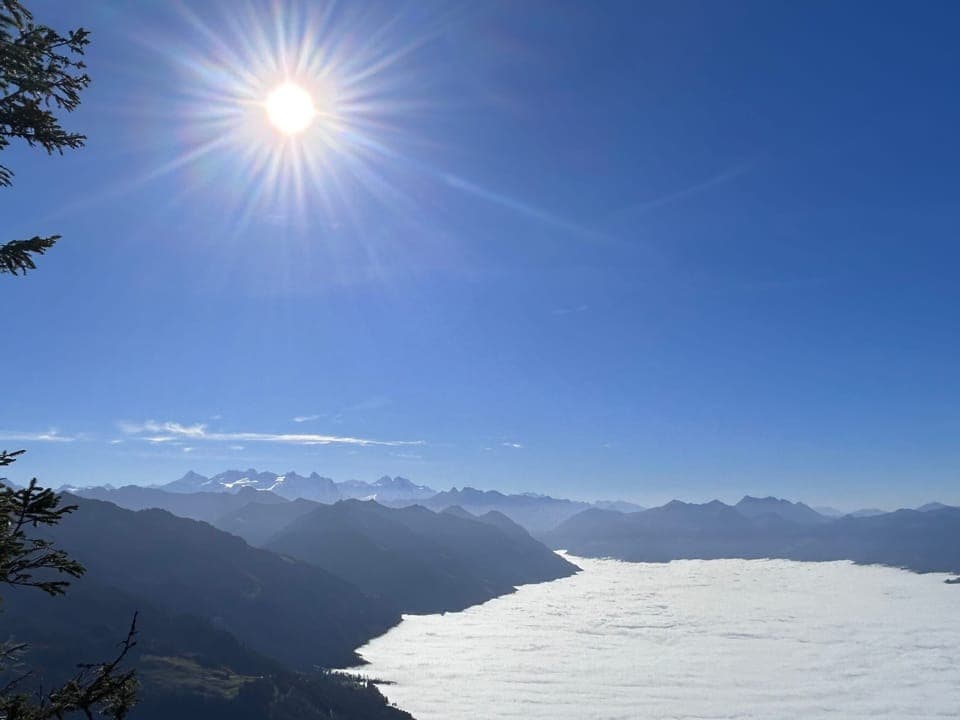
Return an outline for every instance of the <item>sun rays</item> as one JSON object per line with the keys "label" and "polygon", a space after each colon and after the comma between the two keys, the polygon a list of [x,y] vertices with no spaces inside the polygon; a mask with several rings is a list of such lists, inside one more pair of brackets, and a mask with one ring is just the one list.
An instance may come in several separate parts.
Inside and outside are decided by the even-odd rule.
{"label": "sun rays", "polygon": [[462,153],[447,133],[451,107],[487,107],[488,95],[451,94],[452,89],[464,94],[462,67],[454,62],[442,62],[463,10],[388,4],[373,7],[321,2],[259,2],[240,0],[234,3],[164,5],[162,15],[175,15],[176,33],[145,21],[130,33],[137,45],[150,51],[142,61],[121,69],[135,93],[117,99],[115,111],[125,117],[126,140],[136,161],[109,186],[85,191],[71,206],[76,209],[146,192],[142,215],[155,223],[181,223],[195,233],[170,238],[177,246],[190,241],[204,257],[217,260],[212,283],[227,288],[242,274],[269,272],[272,287],[308,292],[315,283],[353,284],[416,277],[431,270],[466,270],[492,241],[469,220],[478,204],[582,243],[604,242],[597,234],[525,199],[474,181],[457,163]]}
{"label": "sun rays", "polygon": [[389,179],[399,161],[390,144],[404,131],[398,130],[397,113],[408,112],[417,100],[411,96],[399,101],[397,70],[427,40],[429,29],[420,38],[400,40],[391,30],[402,18],[393,15],[376,18],[334,5],[286,3],[282,4],[230,6],[234,12],[203,15],[182,5],[179,12],[190,33],[173,54],[164,39],[144,38],[156,50],[176,60],[177,78],[171,119],[176,125],[176,152],[150,173],[150,181],[176,171],[188,177],[191,195],[200,184],[214,191],[234,234],[241,232],[256,218],[283,218],[285,223],[308,224],[321,216],[330,226],[341,225],[356,215],[357,186],[373,197],[397,199],[403,192]]}

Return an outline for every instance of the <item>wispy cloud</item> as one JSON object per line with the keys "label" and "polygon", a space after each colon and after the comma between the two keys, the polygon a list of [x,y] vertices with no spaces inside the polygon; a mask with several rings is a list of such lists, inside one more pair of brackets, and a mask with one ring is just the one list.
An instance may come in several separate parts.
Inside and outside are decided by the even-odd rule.
{"label": "wispy cloud", "polygon": [[25,442],[73,442],[78,437],[59,434],[59,430],[53,429],[44,432],[4,431],[0,429],[0,441]]}
{"label": "wispy cloud", "polygon": [[384,446],[393,447],[426,445],[423,440],[385,440],[346,436],[306,433],[227,432],[217,432],[208,430],[206,425],[202,424],[189,425],[175,422],[160,422],[149,420],[141,423],[120,422],[120,429],[127,434],[154,443],[174,442],[180,440],[226,442],[258,442],[297,445],[329,445],[333,444],[364,447],[369,446]]}
{"label": "wispy cloud", "polygon": [[509,441],[505,441],[500,444],[504,447],[515,449],[523,449],[524,445],[518,442]]}
{"label": "wispy cloud", "polygon": [[294,416],[292,419],[293,422],[300,423],[309,422],[317,420],[324,416],[320,414],[313,414],[309,415],[302,415]]}

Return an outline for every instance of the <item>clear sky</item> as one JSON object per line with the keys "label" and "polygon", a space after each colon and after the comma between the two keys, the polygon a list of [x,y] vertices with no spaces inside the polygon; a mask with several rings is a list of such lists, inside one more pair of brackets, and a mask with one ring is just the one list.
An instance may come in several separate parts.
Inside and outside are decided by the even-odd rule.
{"label": "clear sky", "polygon": [[[771,494],[847,507],[960,501],[960,51],[956,3],[614,2],[249,4],[225,2],[33,2],[39,22],[92,29],[88,61],[93,83],[68,124],[88,134],[87,148],[60,158],[13,147],[1,159],[16,171],[15,187],[0,191],[3,240],[58,231],[65,238],[26,279],[0,279],[3,337],[2,444],[29,451],[9,476],[18,481],[36,474],[48,483],[153,483],[235,467],[319,472],[339,480],[400,474],[437,487],[469,485],[583,498],[620,497],[646,502]],[[308,89],[318,112],[307,131],[288,138],[269,124],[262,102],[287,78]]]}

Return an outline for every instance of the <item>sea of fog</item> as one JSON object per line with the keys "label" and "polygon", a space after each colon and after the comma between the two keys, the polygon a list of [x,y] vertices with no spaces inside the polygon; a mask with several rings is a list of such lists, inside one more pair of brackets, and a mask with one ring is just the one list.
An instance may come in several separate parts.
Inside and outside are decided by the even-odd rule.
{"label": "sea of fog", "polygon": [[846,563],[722,560],[652,564],[570,558],[584,570],[572,578],[519,588],[517,592],[458,613],[406,617],[400,625],[358,651],[370,663],[359,672],[394,683],[380,687],[390,700],[420,720],[515,719],[533,720],[763,718],[957,718],[960,714],[960,585],[945,585],[943,575],[919,575],[895,569]]}

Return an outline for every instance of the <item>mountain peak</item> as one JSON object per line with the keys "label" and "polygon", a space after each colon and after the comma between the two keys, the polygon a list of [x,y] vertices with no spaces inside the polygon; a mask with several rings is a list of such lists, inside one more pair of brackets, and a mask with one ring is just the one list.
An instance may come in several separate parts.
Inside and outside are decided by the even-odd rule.
{"label": "mountain peak", "polygon": [[746,495],[736,504],[735,509],[743,515],[750,518],[756,518],[763,515],[772,515],[777,516],[784,520],[800,524],[813,524],[825,522],[827,518],[805,504],[771,496],[761,498]]}
{"label": "mountain peak", "polygon": [[947,509],[955,509],[955,507],[937,501],[933,501],[920,506],[915,509],[921,512],[929,512]]}

